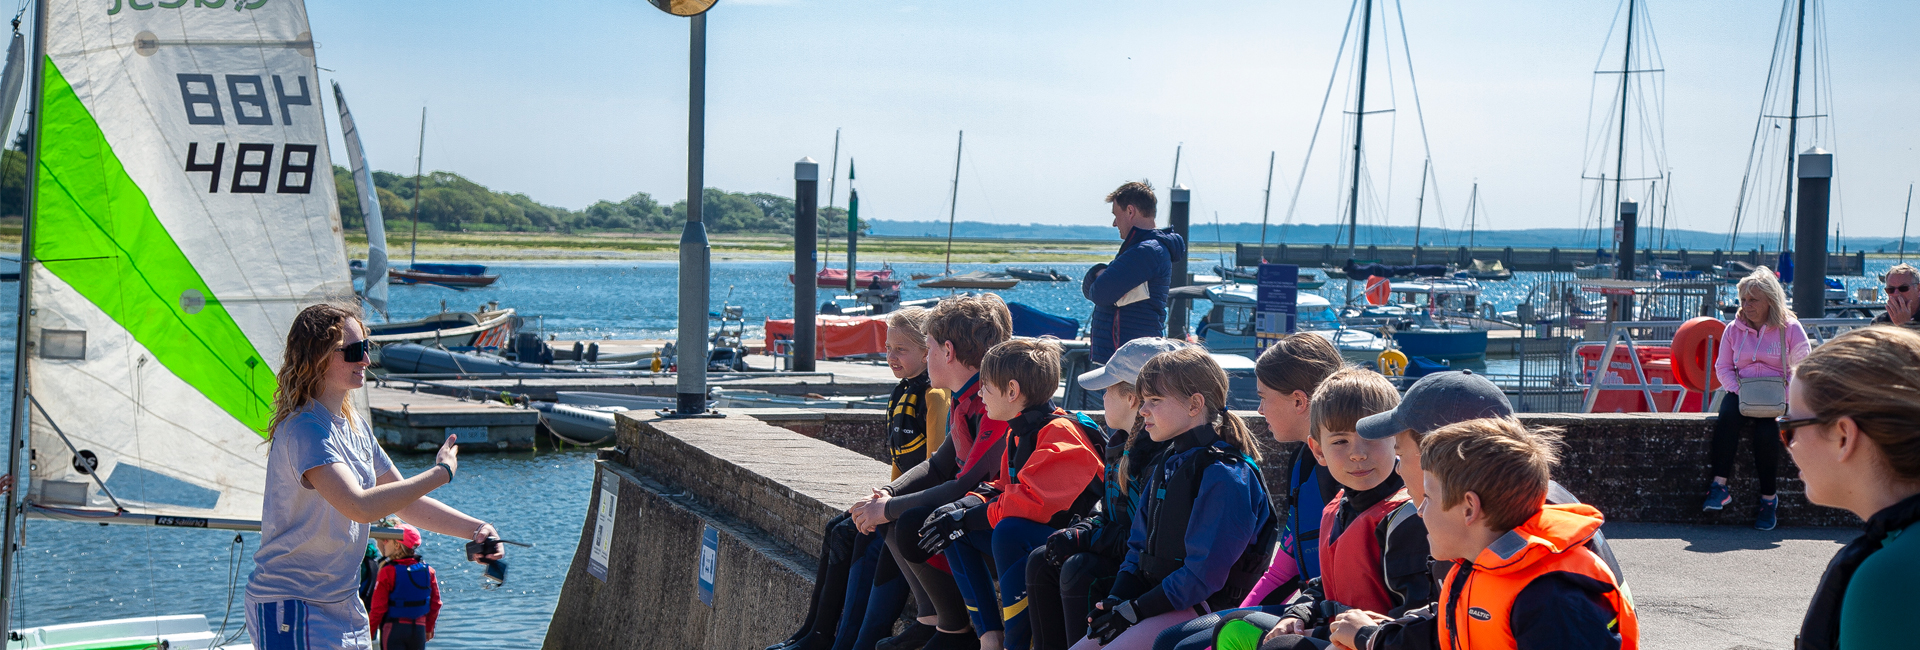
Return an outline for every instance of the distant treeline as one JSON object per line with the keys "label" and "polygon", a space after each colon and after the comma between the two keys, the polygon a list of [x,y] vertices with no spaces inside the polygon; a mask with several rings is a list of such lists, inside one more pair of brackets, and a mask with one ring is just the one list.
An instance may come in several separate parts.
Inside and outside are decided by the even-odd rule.
{"label": "distant treeline", "polygon": [[[578,211],[538,203],[524,194],[494,191],[454,173],[438,171],[419,178],[418,212],[421,225],[447,230],[680,232],[687,209],[686,200],[663,206],[646,192],[639,192],[617,202],[603,200]],[[766,193],[736,193],[708,187],[704,192],[702,219],[711,233],[788,234],[794,233],[794,204],[792,198]],[[375,170],[373,177],[382,213],[388,223],[406,222],[415,215],[415,177]],[[335,165],[334,174],[343,225],[349,228],[364,228],[364,219],[351,170]],[[844,232],[845,210],[829,209],[820,217],[822,232]]]}
{"label": "distant treeline", "polygon": [[[1419,240],[1422,246],[1448,248],[1471,245],[1476,248],[1498,247],[1562,249],[1612,247],[1612,232],[1563,228],[1546,228],[1515,230],[1481,230],[1474,232],[1428,227],[1421,230]],[[958,222],[953,231],[960,236],[977,238],[1106,240],[1118,242],[1117,232],[1109,225],[989,224],[978,222]],[[1332,244],[1343,248],[1348,240],[1345,227],[1332,224],[1269,224],[1263,239],[1270,245],[1285,243],[1292,246]],[[1661,233],[1642,228],[1637,243],[1641,248],[1683,249],[1705,251],[1729,248],[1728,234],[1676,229]],[[1229,223],[1193,222],[1189,228],[1190,240],[1198,242],[1234,242],[1254,244],[1262,241],[1262,229],[1259,223]],[[943,221],[909,221],[872,220],[871,235],[945,238],[949,225]],[[1356,245],[1405,246],[1415,243],[1413,226],[1374,226],[1361,224],[1354,238]],[[1847,236],[1842,243],[1850,250],[1896,250],[1899,233],[1866,237]],[[1777,233],[1741,233],[1736,250],[1777,247]],[[1920,238],[1909,238],[1909,249],[1914,249]]]}

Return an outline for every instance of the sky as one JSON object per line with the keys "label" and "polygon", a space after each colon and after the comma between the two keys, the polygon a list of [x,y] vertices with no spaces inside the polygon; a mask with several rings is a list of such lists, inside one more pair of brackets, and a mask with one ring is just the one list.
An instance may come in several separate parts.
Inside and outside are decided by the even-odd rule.
{"label": "sky", "polygon": [[[1112,220],[1102,198],[1122,181],[1146,178],[1165,194],[1179,150],[1179,183],[1193,188],[1194,223],[1261,221],[1270,151],[1275,158],[1270,221],[1326,224],[1342,217],[1351,134],[1353,41],[1348,43],[1309,165],[1301,173],[1353,6],[1346,2],[991,2],[720,0],[708,17],[706,186],[792,195],[793,162],[809,156],[830,172],[839,128],[839,179],[833,204],[845,206],[848,159],[856,160],[864,219],[946,220],[959,131],[965,130],[957,218],[996,223],[1103,224]],[[425,106],[425,166],[571,209],[644,191],[669,204],[686,196],[688,19],[670,16],[639,0],[579,0],[571,3],[326,0],[307,3],[323,77],[343,85],[375,168],[411,174]],[[1587,143],[1606,139],[1616,76],[1594,71],[1619,68],[1623,0],[1440,2],[1376,0],[1370,52],[1364,224],[1412,225],[1418,208],[1425,222],[1461,228],[1477,182],[1477,228],[1593,227],[1597,184],[1580,177],[1613,166]],[[1659,173],[1648,152],[1662,150],[1673,180],[1657,199],[1635,183],[1624,198],[1662,201],[1672,228],[1728,231],[1748,161],[1782,7],[1778,0],[1642,2],[1636,49],[1657,43],[1660,73],[1647,75],[1635,105],[1627,176]],[[1818,145],[1835,153],[1835,213],[1848,237],[1899,233],[1908,185],[1920,177],[1914,107],[1920,105],[1919,2],[1836,2],[1824,8],[1828,89]],[[1431,155],[1434,183],[1419,200],[1422,159]],[[335,133],[334,160],[347,159]]]}

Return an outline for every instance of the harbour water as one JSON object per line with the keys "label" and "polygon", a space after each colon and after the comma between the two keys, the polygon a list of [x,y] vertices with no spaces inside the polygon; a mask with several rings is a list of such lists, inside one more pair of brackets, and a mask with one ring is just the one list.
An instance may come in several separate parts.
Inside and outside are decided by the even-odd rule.
{"label": "harbour water", "polygon": [[[482,591],[478,566],[459,561],[460,540],[429,534],[422,552],[440,572],[444,602],[436,643],[452,647],[533,647],[541,643],[581,530],[592,474],[591,452],[469,454],[463,457],[462,480],[433,495],[495,524],[509,538],[537,543],[534,549],[509,547],[510,577],[504,588]],[[108,526],[34,520],[28,522],[20,562],[17,625],[41,625],[130,616],[198,613],[235,634],[243,627],[239,602],[258,537],[204,530]],[[676,264],[669,262],[522,262],[490,264],[503,276],[496,286],[460,292],[434,287],[392,287],[392,318],[418,318],[439,311],[442,299],[450,309],[470,309],[493,299],[533,317],[558,338],[668,338],[675,323]],[[792,316],[788,261],[720,261],[714,262],[713,309],[723,302],[745,306],[754,337],[761,319]],[[1091,308],[1074,283],[1025,282],[1002,295],[1052,313],[1085,320]],[[10,390],[17,292],[8,284],[0,299],[5,311],[0,327],[0,386]],[[1483,283],[1485,300],[1504,310],[1525,298],[1528,289],[1550,275],[1518,272],[1514,281]],[[431,454],[394,454],[395,462],[409,475],[432,465]],[[1012,264],[1054,269],[1077,279],[1090,264]],[[894,264],[897,275],[938,272],[942,264]],[[944,291],[921,289],[907,283],[906,299],[942,296]],[[999,270],[1008,264],[955,264],[955,271]],[[1345,293],[1342,281],[1334,280],[1321,293],[1336,300]],[[1873,286],[1874,276],[1845,278],[1849,288]],[[1870,273],[1883,272],[1892,262],[1882,259],[1868,261]],[[1195,269],[1211,265],[1196,258]]]}

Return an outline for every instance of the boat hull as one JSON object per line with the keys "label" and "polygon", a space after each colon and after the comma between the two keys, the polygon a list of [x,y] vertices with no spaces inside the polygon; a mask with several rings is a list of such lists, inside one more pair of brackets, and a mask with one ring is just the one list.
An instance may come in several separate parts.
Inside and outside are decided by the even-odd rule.
{"label": "boat hull", "polygon": [[1487,350],[1488,334],[1486,330],[1409,330],[1396,332],[1394,336],[1402,352],[1411,357],[1416,356],[1436,360],[1453,360],[1483,358]]}
{"label": "boat hull", "polygon": [[402,284],[434,284],[461,287],[482,287],[491,285],[500,278],[497,274],[475,275],[463,275],[430,273],[411,270],[391,269],[388,274],[391,279]]}
{"label": "boat hull", "polygon": [[593,409],[564,404],[538,403],[533,407],[540,412],[540,422],[556,437],[566,442],[581,446],[591,446],[610,442],[614,439],[616,428],[615,413],[626,409],[619,407],[610,407],[603,409]]}

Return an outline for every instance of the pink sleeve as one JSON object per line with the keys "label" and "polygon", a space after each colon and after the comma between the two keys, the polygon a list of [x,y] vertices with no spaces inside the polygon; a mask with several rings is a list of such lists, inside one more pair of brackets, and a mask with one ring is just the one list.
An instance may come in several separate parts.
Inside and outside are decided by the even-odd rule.
{"label": "pink sleeve", "polygon": [[1809,356],[1811,351],[1810,340],[1802,324],[1794,320],[1787,332],[1787,346],[1792,351],[1788,354],[1788,358],[1783,360],[1784,366],[1783,370],[1787,370],[1789,375],[1792,367]]}
{"label": "pink sleeve", "polygon": [[1736,354],[1734,342],[1735,330],[1730,325],[1723,333],[1720,340],[1714,363],[1714,371],[1722,389],[1737,393],[1739,388],[1739,378],[1734,363]]}
{"label": "pink sleeve", "polygon": [[1276,553],[1269,567],[1239,606],[1243,608],[1259,606],[1271,592],[1290,581],[1300,574],[1296,560],[1291,554],[1283,550]]}

